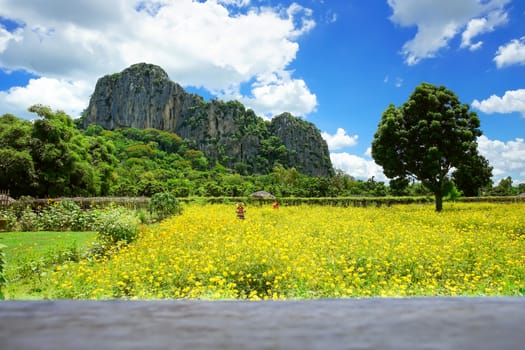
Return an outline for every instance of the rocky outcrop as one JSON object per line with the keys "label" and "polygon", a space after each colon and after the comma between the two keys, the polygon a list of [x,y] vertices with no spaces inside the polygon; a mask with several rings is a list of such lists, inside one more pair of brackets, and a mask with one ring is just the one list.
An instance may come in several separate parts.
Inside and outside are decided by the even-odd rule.
{"label": "rocky outcrop", "polygon": [[326,174],[326,169],[332,169],[332,165],[330,160],[328,147],[315,125],[295,117],[288,113],[284,113],[273,118],[270,125],[270,133],[274,134],[281,140],[288,151],[288,163],[293,165],[300,171],[315,174]]}
{"label": "rocky outcrop", "polygon": [[174,132],[193,144],[205,154],[212,164],[217,161],[225,166],[243,173],[268,173],[277,162],[287,167],[294,167],[304,174],[316,176],[330,176],[333,172],[326,143],[321,137],[318,129],[312,124],[286,113],[275,118],[270,122],[265,121],[251,110],[236,101],[225,102],[217,100],[206,102],[200,96],[188,93],[179,85],[171,80],[163,69],[154,65],[142,63],[133,65],[122,72],[102,77],[98,81],[83,119],[83,126],[98,125],[109,130],[128,127],[141,128],[152,128]]}
{"label": "rocky outcrop", "polygon": [[189,94],[179,85],[169,80],[168,76],[164,70],[157,66],[145,64],[136,64],[126,69],[122,72],[102,77],[98,81],[84,117],[84,127],[92,124],[99,125],[106,129],[112,129],[125,127],[146,128],[154,128],[162,130],[176,130],[182,123],[182,116],[187,115],[189,110],[205,102],[202,98],[193,94]]}

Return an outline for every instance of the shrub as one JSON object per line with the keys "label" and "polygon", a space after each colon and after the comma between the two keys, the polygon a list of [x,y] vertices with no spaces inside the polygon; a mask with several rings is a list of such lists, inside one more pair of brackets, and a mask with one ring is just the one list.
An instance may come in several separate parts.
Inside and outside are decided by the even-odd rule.
{"label": "shrub", "polygon": [[167,192],[163,192],[161,193],[157,193],[152,196],[149,206],[150,213],[155,214],[158,220],[162,220],[168,217],[179,213],[180,209],[179,201],[177,199],[174,194]]}
{"label": "shrub", "polygon": [[110,209],[106,209],[96,214],[97,222],[94,229],[97,231],[97,241],[93,243],[88,255],[90,260],[91,257],[100,257],[106,255],[110,255],[114,252],[118,251],[121,247],[133,241],[137,238],[139,231],[139,218],[135,217],[128,211],[122,208],[114,208]]}
{"label": "shrub", "polygon": [[11,231],[16,224],[17,220],[16,216],[14,212],[9,210],[0,210],[0,218],[3,222],[3,226],[2,228],[0,223],[0,230],[2,230]]}
{"label": "shrub", "polygon": [[24,231],[39,231],[41,227],[40,224],[38,215],[29,207],[28,207],[22,211],[20,217],[18,221],[19,230]]}
{"label": "shrub", "polygon": [[46,208],[40,212],[41,225],[44,230],[65,231],[73,229],[80,230],[84,228],[78,224],[81,223],[82,211],[79,205],[72,201],[65,200],[58,202],[58,201],[46,206]]}
{"label": "shrub", "polygon": [[102,243],[108,245],[113,245],[119,242],[129,243],[136,239],[139,231],[138,226],[137,218],[136,218],[122,210],[113,209],[114,210],[103,213],[99,215],[99,220],[96,226],[97,232],[97,239]]}
{"label": "shrub", "polygon": [[444,198],[445,201],[455,201],[460,197],[462,196],[462,192],[458,190],[454,184],[452,183],[450,183],[450,187],[448,192]]}

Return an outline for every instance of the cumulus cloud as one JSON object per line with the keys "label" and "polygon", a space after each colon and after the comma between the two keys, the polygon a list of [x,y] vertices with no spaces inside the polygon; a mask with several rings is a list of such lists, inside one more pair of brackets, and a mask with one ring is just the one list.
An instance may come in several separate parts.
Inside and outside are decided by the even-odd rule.
{"label": "cumulus cloud", "polygon": [[343,128],[338,128],[335,135],[331,135],[325,132],[322,132],[321,135],[326,142],[330,151],[337,150],[348,147],[351,147],[356,145],[358,141],[358,135],[349,136]]}
{"label": "cumulus cloud", "polygon": [[330,157],[334,168],[339,169],[352,176],[357,179],[365,180],[374,177],[376,181],[388,181],[388,178],[384,175],[381,167],[372,160],[345,152],[340,153],[331,153]]}
{"label": "cumulus cloud", "polygon": [[256,82],[252,86],[252,97],[243,96],[237,91],[233,94],[225,94],[221,96],[226,99],[235,99],[248,106],[254,110],[257,114],[269,118],[285,111],[297,116],[304,116],[315,110],[317,103],[317,99],[316,95],[310,92],[305,82],[300,79],[292,79],[287,72],[281,72],[281,74],[272,74],[270,78],[266,77],[258,77]]}
{"label": "cumulus cloud", "polygon": [[506,44],[499,47],[496,54],[494,60],[498,68],[503,68],[503,67],[517,64],[524,65],[525,63],[525,37],[521,37],[519,40],[515,39]]}
{"label": "cumulus cloud", "polygon": [[[0,91],[0,104],[3,108],[0,114],[9,113],[29,119],[36,116],[27,111],[27,108],[35,104],[41,104],[49,106],[56,110],[61,110],[65,112],[73,118],[79,117],[86,106],[86,102],[91,92],[92,87],[82,82],[72,82],[51,78],[42,77],[37,79],[31,79],[26,87],[13,87],[7,91]],[[21,106],[25,106],[25,110],[20,111]]]}
{"label": "cumulus cloud", "polygon": [[[401,51],[407,64],[412,65],[419,63],[423,59],[435,57],[438,51],[448,46],[448,42],[466,28],[467,35],[465,33],[466,46],[473,37],[488,31],[491,26],[495,27],[503,22],[506,15],[503,8],[511,0],[488,0],[484,1],[472,0],[465,0],[461,1],[453,0],[431,1],[409,0],[387,0],[393,11],[390,20],[394,23],[404,27],[417,27],[417,32],[414,38],[405,43]],[[473,22],[469,28],[469,22],[474,19],[484,19],[488,23]]]}
{"label": "cumulus cloud", "polygon": [[503,113],[503,114],[516,112],[521,113],[521,115],[525,117],[525,89],[514,90],[506,91],[502,98],[501,97],[494,95],[491,96],[487,99],[481,101],[475,100],[472,103],[472,107],[473,107],[483,112],[488,114],[495,113]]}
{"label": "cumulus cloud", "polygon": [[[249,107],[264,114],[288,111],[305,116],[316,109],[317,101],[303,80],[294,78],[288,67],[295,60],[299,47],[297,40],[315,26],[311,10],[294,3],[287,7],[264,7],[248,0],[145,0],[141,1],[115,0],[80,0],[76,1],[58,0],[47,2],[36,0],[0,0],[0,17],[21,24],[14,33],[0,28],[0,68],[6,71],[20,69],[41,77],[71,82],[71,89],[88,83],[94,89],[95,79],[103,75],[120,71],[133,63],[144,62],[157,64],[166,70],[171,79],[185,86],[192,86],[206,89],[217,96],[236,96]],[[83,93],[79,90],[71,93],[79,97]],[[287,103],[278,110],[278,105],[284,101]],[[19,106],[22,111],[29,106]]]}
{"label": "cumulus cloud", "polygon": [[489,162],[489,163],[493,168],[493,179],[496,184],[503,178],[510,176],[518,183],[525,183],[525,143],[524,139],[520,138],[505,142],[497,140],[491,140],[484,135],[483,135],[478,138],[478,147],[479,151]]}
{"label": "cumulus cloud", "polygon": [[491,32],[495,30],[496,26],[506,23],[508,19],[507,13],[500,10],[492,11],[487,17],[473,19],[468,22],[466,30],[462,33],[462,37],[461,48],[468,48],[472,51],[479,49],[482,45],[484,41],[477,41],[476,43],[472,43],[472,39],[484,33]]}

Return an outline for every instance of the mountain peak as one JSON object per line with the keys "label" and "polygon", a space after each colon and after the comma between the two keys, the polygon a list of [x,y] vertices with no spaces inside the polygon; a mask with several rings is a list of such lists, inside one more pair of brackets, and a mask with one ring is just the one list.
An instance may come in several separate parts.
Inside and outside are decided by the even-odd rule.
{"label": "mountain peak", "polygon": [[331,176],[333,172],[326,143],[322,138],[319,131],[314,125],[285,112],[270,123],[255,115],[251,109],[247,109],[238,101],[225,102],[217,100],[206,102],[200,96],[188,93],[179,85],[169,79],[167,74],[160,66],[144,63],[139,63],[126,68],[122,72],[104,76],[98,80],[84,116],[83,124],[84,128],[92,124],[99,125],[106,129],[132,127],[142,129],[151,128],[173,132],[195,144],[214,165],[216,160],[223,165],[241,173],[269,173],[277,163],[287,167],[294,167],[304,174],[318,176]]}

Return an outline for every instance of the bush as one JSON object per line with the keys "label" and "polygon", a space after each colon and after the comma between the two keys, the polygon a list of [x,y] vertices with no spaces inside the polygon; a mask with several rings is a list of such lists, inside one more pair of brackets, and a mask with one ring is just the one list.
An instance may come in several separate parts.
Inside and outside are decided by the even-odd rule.
{"label": "bush", "polygon": [[28,207],[22,212],[17,224],[19,228],[20,231],[39,231],[41,228],[39,220],[39,216],[29,207]]}
{"label": "bush", "polygon": [[17,220],[15,213],[13,211],[5,210],[0,210],[0,219],[3,223],[4,224],[0,224],[0,230],[11,231],[16,224]]}
{"label": "bush", "polygon": [[96,226],[97,232],[97,239],[102,243],[106,245],[113,245],[119,243],[117,242],[129,243],[136,239],[139,231],[138,226],[137,218],[136,218],[122,210],[114,210],[103,213],[99,215],[99,221]]}
{"label": "bush", "polygon": [[131,214],[126,210],[122,208],[113,208],[111,209],[105,209],[96,215],[98,219],[94,229],[97,231],[97,240],[92,246],[89,252],[88,256],[95,257],[99,257],[112,254],[112,253],[117,251],[123,246],[133,241],[138,237],[139,231],[139,219]]}
{"label": "bush", "polygon": [[49,205],[43,210],[40,213],[40,217],[41,225],[44,230],[61,231],[74,230],[79,231],[92,229],[94,218],[90,218],[89,216],[85,217],[84,212],[77,203],[69,200],[63,200]]}
{"label": "bush", "polygon": [[157,216],[157,220],[162,220],[168,217],[180,213],[180,205],[178,200],[173,193],[166,192],[158,193],[153,195],[149,204],[149,209],[151,214]]}

